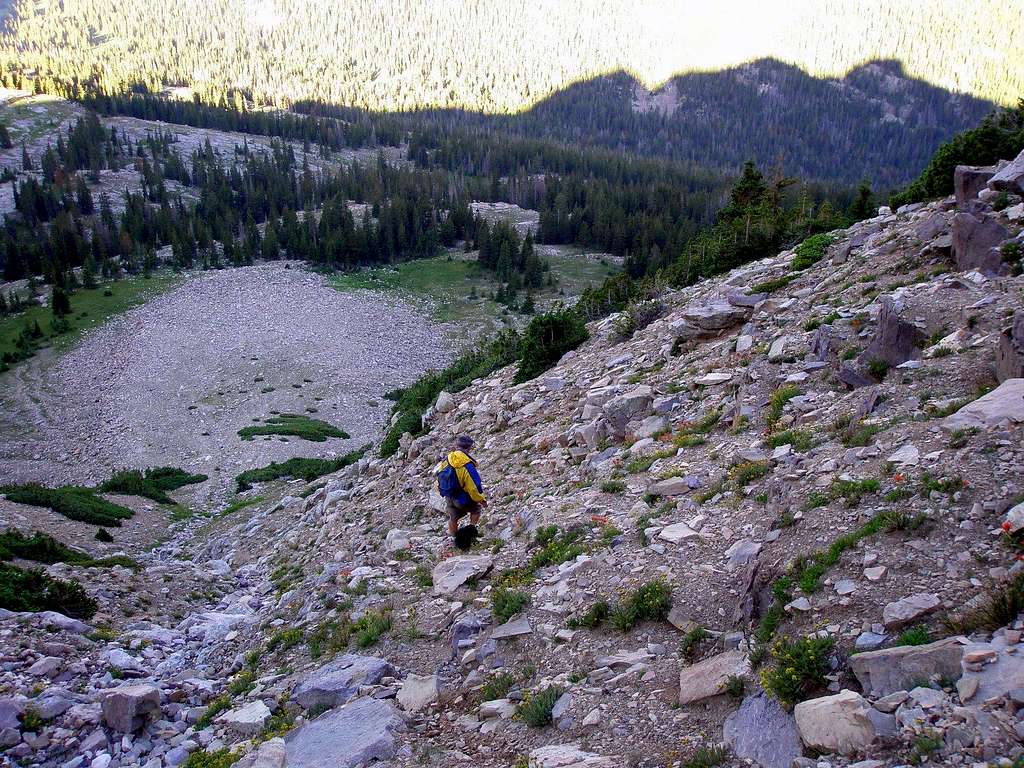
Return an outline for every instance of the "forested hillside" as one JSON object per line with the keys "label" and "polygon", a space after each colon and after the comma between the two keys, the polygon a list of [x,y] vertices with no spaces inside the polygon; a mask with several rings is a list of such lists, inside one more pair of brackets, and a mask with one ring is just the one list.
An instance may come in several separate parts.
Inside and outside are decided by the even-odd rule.
{"label": "forested hillside", "polygon": [[[138,0],[116,5],[107,0],[71,0],[61,4],[17,3],[0,40],[0,70],[5,84],[53,92],[63,83],[86,83],[107,93],[167,91],[241,109],[309,102],[390,113],[442,109],[444,123],[505,129],[522,136],[553,139],[675,159],[736,172],[747,158],[766,164],[780,162],[800,176],[892,187],[911,178],[941,142],[979,120],[995,101],[1012,104],[1024,89],[1024,64],[1012,52],[1021,48],[1020,31],[1007,4],[984,2],[967,18],[947,2],[908,9],[902,3],[849,2],[762,4],[737,15],[685,6],[648,7],[639,14],[627,3],[460,3],[449,5],[357,2],[339,5],[321,0],[224,0],[159,4]],[[717,38],[730,41],[728,55],[714,48]]]}

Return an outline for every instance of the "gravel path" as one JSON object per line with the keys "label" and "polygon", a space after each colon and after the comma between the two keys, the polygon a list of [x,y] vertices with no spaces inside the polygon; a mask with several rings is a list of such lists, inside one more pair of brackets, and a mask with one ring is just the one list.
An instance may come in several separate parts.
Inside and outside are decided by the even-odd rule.
{"label": "gravel path", "polygon": [[[178,288],[112,320],[58,360],[46,353],[0,378],[0,476],[20,481],[87,482],[99,480],[114,468],[172,464],[212,475],[203,495],[220,495],[240,470],[296,456],[328,456],[342,453],[377,438],[391,411],[383,393],[416,379],[425,369],[445,365],[450,355],[443,330],[399,300],[365,292],[342,294],[297,265],[274,264],[195,274]],[[317,443],[276,437],[243,442],[236,431],[275,412],[309,412],[350,432],[352,439]]]}

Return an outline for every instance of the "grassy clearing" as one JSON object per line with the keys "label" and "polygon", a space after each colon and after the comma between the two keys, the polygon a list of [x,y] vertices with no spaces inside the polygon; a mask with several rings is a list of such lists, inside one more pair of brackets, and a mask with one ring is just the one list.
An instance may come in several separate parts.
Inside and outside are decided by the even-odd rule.
{"label": "grassy clearing", "polygon": [[267,418],[262,425],[244,427],[238,431],[238,435],[246,440],[251,440],[256,436],[292,436],[315,442],[323,442],[330,438],[347,439],[351,436],[343,430],[324,421],[303,415],[288,413],[282,413]]}
{"label": "grassy clearing", "polygon": [[[183,278],[170,272],[159,272],[147,278],[139,276],[116,281],[102,283],[95,289],[80,289],[71,296],[72,314],[67,318],[73,328],[69,332],[50,338],[49,343],[57,354],[65,352],[79,340],[84,333],[103,324],[111,317],[140,305],[160,294],[179,285]],[[16,348],[16,340],[26,325],[38,323],[45,335],[50,336],[53,318],[49,309],[36,305],[17,315],[0,319],[0,358],[5,352],[14,353]]]}
{"label": "grassy clearing", "polygon": [[251,489],[254,483],[270,481],[281,478],[293,478],[302,479],[308,482],[327,474],[337,471],[358,461],[369,447],[365,446],[335,459],[306,458],[296,457],[281,463],[274,462],[264,467],[245,471],[236,476],[237,493],[243,492]]}

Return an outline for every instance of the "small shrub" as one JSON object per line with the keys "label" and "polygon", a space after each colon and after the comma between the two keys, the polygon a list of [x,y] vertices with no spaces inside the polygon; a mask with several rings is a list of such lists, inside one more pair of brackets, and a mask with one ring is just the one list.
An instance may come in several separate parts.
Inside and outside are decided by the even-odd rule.
{"label": "small shrub", "polygon": [[966,446],[971,438],[979,432],[976,428],[968,428],[966,429],[959,429],[953,430],[950,434],[950,438],[947,446],[952,449],[958,449]]}
{"label": "small shrub", "polygon": [[265,467],[245,471],[236,476],[236,490],[240,493],[251,489],[253,483],[270,481],[281,478],[299,478],[308,482],[324,475],[337,471],[358,461],[363,455],[369,446],[356,450],[334,459],[302,458],[297,456],[282,463],[273,462]]}
{"label": "small shrub", "polygon": [[576,557],[583,552],[583,547],[577,543],[582,533],[578,530],[569,530],[559,534],[557,526],[552,525],[540,529],[537,535],[536,542],[542,545],[540,549],[534,552],[529,561],[529,568],[535,571],[543,567],[560,564]]}
{"label": "small shrub", "polygon": [[817,490],[809,492],[805,505],[805,509],[808,510],[814,509],[826,505],[830,500],[829,494]]}
{"label": "small shrub", "polygon": [[48,508],[72,520],[96,525],[118,527],[122,524],[122,520],[131,518],[134,514],[131,509],[113,503],[96,494],[93,489],[74,486],[65,486],[57,488],[50,488],[34,483],[16,486],[10,485],[0,487],[0,492],[12,502]]}
{"label": "small shrub", "polygon": [[610,621],[612,625],[621,631],[628,631],[641,621],[663,619],[668,615],[672,605],[671,589],[666,582],[659,580],[654,580],[643,584],[626,597],[624,601],[610,614]]}
{"label": "small shrub", "polygon": [[738,489],[742,489],[756,480],[770,473],[772,466],[770,461],[758,461],[754,462],[744,462],[735,466],[731,469],[729,474],[735,485]]}
{"label": "small shrub", "polygon": [[684,636],[680,643],[680,654],[684,659],[691,660],[695,655],[697,648],[701,642],[711,637],[710,633],[702,627],[698,626],[688,631]]}
{"label": "small shrub", "polygon": [[607,619],[610,611],[610,607],[606,600],[598,600],[579,617],[574,617],[569,619],[567,626],[574,629],[580,627],[595,628]]}
{"label": "small shrub", "polygon": [[808,237],[794,249],[794,257],[790,265],[792,270],[803,270],[819,262],[825,255],[829,246],[834,242],[834,238],[830,235],[823,233]]}
{"label": "small shrub", "polygon": [[317,659],[324,655],[332,656],[341,651],[347,649],[352,632],[351,622],[346,618],[329,620],[320,624],[307,635],[307,645],[311,658]]}
{"label": "small shrub", "polygon": [[429,588],[433,586],[432,570],[428,564],[420,563],[415,568],[413,572],[413,578],[420,587],[425,588]]}
{"label": "small shrub", "polygon": [[1019,573],[1011,579],[1003,583],[995,585],[985,602],[979,607],[950,617],[946,623],[949,629],[956,634],[969,634],[979,629],[992,631],[1012,623],[1024,610],[1024,573]]}
{"label": "small shrub", "polygon": [[890,364],[886,361],[877,359],[872,359],[867,364],[867,371],[872,377],[879,381],[883,380],[887,374],[890,368]]}
{"label": "small shrub", "polygon": [[788,274],[778,278],[772,279],[753,285],[750,290],[751,294],[762,293],[773,293],[778,290],[787,286],[797,278],[797,275],[792,274]]}
{"label": "small shrub", "polygon": [[276,650],[286,651],[302,642],[303,638],[303,632],[301,628],[293,627],[292,628],[282,629],[278,631],[268,640],[266,648],[267,652],[272,652]]}
{"label": "small shrub", "polygon": [[589,338],[584,318],[572,308],[567,308],[559,305],[552,310],[532,318],[523,333],[519,348],[520,358],[514,382],[518,384],[533,379],[554,365],[565,353],[578,347]]}
{"label": "small shrub", "polygon": [[680,768],[715,768],[723,764],[729,757],[729,750],[723,746],[715,745],[710,746],[704,745],[696,750],[693,755],[681,764]]}
{"label": "small shrub", "polygon": [[900,634],[896,642],[897,646],[916,646],[925,645],[931,642],[931,637],[926,627],[919,625],[904,631]]}
{"label": "small shrub", "polygon": [[201,730],[211,725],[215,717],[231,707],[231,696],[225,693],[211,700],[208,704],[206,710],[200,718],[196,721],[195,726],[197,730]]}
{"label": "small shrub", "polygon": [[847,433],[843,440],[844,447],[865,447],[871,444],[873,437],[884,429],[883,425],[879,424],[867,424],[859,423],[856,425],[852,425],[847,429]]}
{"label": "small shrub", "polygon": [[366,648],[375,644],[383,634],[390,630],[392,626],[392,620],[389,612],[385,610],[368,610],[357,620],[353,623],[352,628],[356,646],[360,648]]}
{"label": "small shrub", "polygon": [[324,421],[299,414],[283,413],[265,419],[263,425],[244,427],[238,431],[238,435],[245,440],[250,440],[254,437],[264,435],[293,436],[303,439],[316,442],[323,442],[330,438],[348,439],[350,436],[343,430]]}
{"label": "small shrub", "polygon": [[781,417],[786,404],[800,393],[799,388],[795,385],[785,385],[776,390],[771,396],[769,404],[769,411],[767,417],[768,432],[773,431],[775,425]]}
{"label": "small shrub", "polygon": [[203,482],[209,478],[202,474],[192,475],[179,468],[166,466],[139,470],[127,470],[116,473],[98,487],[100,491],[132,495],[148,498],[160,504],[175,504],[174,499],[167,495],[168,491],[175,490],[184,486]]}
{"label": "small shrub", "polygon": [[729,675],[726,681],[725,692],[732,697],[738,699],[742,698],[744,694],[746,685],[745,680],[742,675]]}
{"label": "small shrub", "polygon": [[609,480],[601,483],[601,490],[605,493],[615,494],[623,492],[626,486],[622,481]]}
{"label": "small shrub", "polygon": [[551,723],[552,719],[551,713],[556,702],[562,694],[562,690],[555,686],[550,686],[527,698],[517,711],[516,716],[531,727],[543,727]]}
{"label": "small shrub", "polygon": [[106,529],[101,527],[96,530],[95,537],[96,540],[105,543],[111,543],[114,541],[113,537]]}
{"label": "small shrub", "polygon": [[94,615],[98,607],[96,602],[77,581],[56,579],[50,576],[40,569],[28,570],[0,562],[0,608],[16,611],[28,611],[35,612],[51,610],[76,618],[86,620]]}
{"label": "small shrub", "polygon": [[492,613],[500,624],[505,623],[530,603],[530,596],[520,591],[512,591],[502,587],[498,587],[491,593]]}
{"label": "small shrub", "polygon": [[772,666],[762,671],[761,678],[764,689],[788,708],[827,686],[825,676],[831,669],[829,658],[833,647],[833,639],[828,637],[806,637],[793,641],[783,638],[777,640],[771,651]]}
{"label": "small shrub", "polygon": [[225,747],[213,752],[199,750],[191,753],[185,763],[183,768],[229,768],[235,764],[242,756],[241,752],[232,752],[229,748]]}
{"label": "small shrub", "polygon": [[809,432],[802,430],[785,430],[768,436],[765,442],[768,447],[775,448],[789,444],[796,450],[801,451],[805,451],[809,449],[813,442],[813,436]]}
{"label": "small shrub", "polygon": [[933,478],[929,473],[925,473],[921,479],[921,489],[920,494],[923,498],[927,498],[931,492],[937,492],[952,495],[966,486],[966,484],[961,477],[957,476],[939,479]]}
{"label": "small shrub", "polygon": [[44,721],[40,712],[34,706],[28,705],[24,710],[19,717],[20,723],[19,728],[22,732],[39,733],[44,726]]}
{"label": "small shrub", "polygon": [[480,701],[490,701],[505,698],[516,682],[515,676],[507,673],[498,673],[488,678],[481,689],[480,696]]}

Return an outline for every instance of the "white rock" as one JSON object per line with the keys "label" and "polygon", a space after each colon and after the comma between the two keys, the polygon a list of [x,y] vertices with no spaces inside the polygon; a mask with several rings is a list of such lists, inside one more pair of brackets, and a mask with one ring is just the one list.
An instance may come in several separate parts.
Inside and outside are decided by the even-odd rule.
{"label": "white rock", "polygon": [[397,697],[399,704],[408,712],[416,712],[425,708],[438,699],[439,692],[437,675],[421,676],[410,673],[404,681]]}
{"label": "white rock", "polygon": [[845,690],[837,694],[798,703],[793,711],[801,739],[806,747],[827,752],[850,754],[858,752],[871,745],[876,737],[876,728],[869,717],[870,705],[862,696],[854,691]]}

